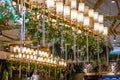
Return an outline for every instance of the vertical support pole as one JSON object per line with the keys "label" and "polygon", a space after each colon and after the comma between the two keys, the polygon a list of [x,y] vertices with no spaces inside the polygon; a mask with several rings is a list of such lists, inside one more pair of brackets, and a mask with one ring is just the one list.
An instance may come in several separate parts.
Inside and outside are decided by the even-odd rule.
{"label": "vertical support pole", "polygon": [[[43,16],[42,19],[43,17],[42,22],[42,46],[45,47],[45,12],[43,12]],[[43,3],[43,8],[45,8],[45,0]]]}
{"label": "vertical support pole", "polygon": [[63,27],[61,25],[61,55],[64,51],[64,41],[63,32],[62,31]]}
{"label": "vertical support pole", "polygon": [[[24,1],[22,4],[22,11],[21,15],[23,20],[22,19],[22,23],[20,33],[20,53],[22,56],[22,44],[24,39],[25,41],[25,13],[26,9]],[[19,72],[19,78],[21,78],[21,73],[22,75],[21,70],[21,59],[20,57],[20,61]]]}
{"label": "vertical support pole", "polygon": [[86,43],[87,49],[86,47],[87,57],[87,62],[89,62],[89,50],[88,39],[88,34],[86,34]]}
{"label": "vertical support pole", "polygon": [[53,57],[55,55],[54,50],[55,46],[54,48],[55,39],[53,39],[52,42],[52,51]]}
{"label": "vertical support pole", "polygon": [[97,55],[98,61],[99,71],[99,75],[101,71],[101,64],[99,54],[99,38],[97,36]]}
{"label": "vertical support pole", "polygon": [[74,31],[74,60],[76,63],[76,35]]}
{"label": "vertical support pole", "polygon": [[67,49],[67,43],[65,46],[65,60],[67,63],[67,52],[68,54]]}
{"label": "vertical support pole", "polygon": [[[67,49],[67,44],[65,44],[65,60],[67,64],[67,52],[68,54]],[[65,72],[65,80],[67,80],[67,76]]]}
{"label": "vertical support pole", "polygon": [[109,58],[108,47],[108,39],[106,37],[106,49],[107,61],[106,59],[107,63],[107,67],[109,64]]}
{"label": "vertical support pole", "polygon": [[10,72],[10,77],[12,80],[12,59],[11,61],[11,65],[10,69],[11,67]]}

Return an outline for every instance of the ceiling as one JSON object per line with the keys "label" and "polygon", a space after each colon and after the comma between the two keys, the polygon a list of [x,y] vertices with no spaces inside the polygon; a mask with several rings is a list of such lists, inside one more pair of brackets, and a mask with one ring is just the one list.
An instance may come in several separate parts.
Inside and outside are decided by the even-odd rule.
{"label": "ceiling", "polygon": [[[113,38],[116,34],[117,38],[119,37],[118,41],[116,42],[119,43],[120,43],[120,36],[119,38],[120,33],[120,24],[119,26],[120,22],[120,0],[113,0],[116,2],[112,3],[112,0],[83,0],[81,1],[85,2],[85,4],[91,8],[95,9],[94,10],[99,12],[99,13],[104,15],[105,17],[104,21],[104,25],[108,27],[109,29],[109,34],[111,42],[113,43]],[[21,26],[16,26],[12,25],[15,24],[11,21],[6,22],[8,23],[7,25],[5,20],[2,22],[0,22],[0,31],[2,31],[2,37],[0,37],[0,45],[5,45],[11,43],[15,41],[19,41],[19,27]]]}

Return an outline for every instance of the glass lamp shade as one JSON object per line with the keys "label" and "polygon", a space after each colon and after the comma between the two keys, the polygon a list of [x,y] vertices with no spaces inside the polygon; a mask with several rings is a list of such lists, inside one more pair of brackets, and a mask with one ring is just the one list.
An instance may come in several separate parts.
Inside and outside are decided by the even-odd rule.
{"label": "glass lamp shade", "polygon": [[85,4],[83,3],[79,3],[78,10],[80,12],[84,12],[85,8]]}
{"label": "glass lamp shade", "polygon": [[34,52],[34,50],[32,48],[30,54],[33,54]]}
{"label": "glass lamp shade", "polygon": [[77,1],[75,0],[71,0],[71,9],[76,9],[77,5]]}
{"label": "glass lamp shade", "polygon": [[98,12],[94,12],[94,20],[97,21],[98,21]]}
{"label": "glass lamp shade", "polygon": [[89,11],[89,7],[87,6],[85,6],[84,14],[87,15]]}
{"label": "glass lamp shade", "polygon": [[25,56],[27,55],[23,54],[23,58],[27,57]]}
{"label": "glass lamp shade", "polygon": [[22,58],[22,54],[20,52],[18,55],[19,58]]}
{"label": "glass lamp shade", "polygon": [[30,52],[30,48],[27,48],[26,53],[29,54]]}
{"label": "glass lamp shade", "polygon": [[63,2],[56,2],[56,13],[58,14],[62,14],[63,12]]}
{"label": "glass lamp shade", "polygon": [[77,12],[78,14],[77,10],[71,10],[71,20],[73,21],[77,20]]}
{"label": "glass lamp shade", "polygon": [[64,6],[64,17],[66,17],[70,15],[70,6]]}
{"label": "glass lamp shade", "polygon": [[84,19],[84,17],[83,13],[78,13],[78,18],[77,16],[78,23],[82,23]]}
{"label": "glass lamp shade", "polygon": [[34,57],[34,60],[38,59],[37,58],[36,54]]}
{"label": "glass lamp shade", "polygon": [[13,52],[17,52],[17,48],[15,47],[13,47]]}
{"label": "glass lamp shade", "polygon": [[29,59],[29,55],[27,55],[27,59]]}
{"label": "glass lamp shade", "polygon": [[33,59],[33,55],[30,55],[30,59]]}
{"label": "glass lamp shade", "polygon": [[98,31],[99,29],[99,23],[94,23],[94,31]]}
{"label": "glass lamp shade", "polygon": [[48,9],[50,10],[54,8],[55,3],[54,0],[46,0],[46,4]]}
{"label": "glass lamp shade", "polygon": [[22,53],[26,53],[26,47],[23,47]]}
{"label": "glass lamp shade", "polygon": [[108,35],[108,28],[106,27],[104,27],[103,35]]}
{"label": "glass lamp shade", "polygon": [[98,20],[99,23],[103,23],[103,15],[99,15]]}
{"label": "glass lamp shade", "polygon": [[104,25],[102,24],[98,24],[100,25],[99,28],[99,32],[102,33],[103,33],[104,27]]}
{"label": "glass lamp shade", "polygon": [[93,17],[94,15],[94,10],[92,9],[90,9],[88,15],[90,16],[88,17]]}
{"label": "glass lamp shade", "polygon": [[84,17],[84,21],[83,25],[85,26],[89,26],[90,24],[90,18],[88,17]]}

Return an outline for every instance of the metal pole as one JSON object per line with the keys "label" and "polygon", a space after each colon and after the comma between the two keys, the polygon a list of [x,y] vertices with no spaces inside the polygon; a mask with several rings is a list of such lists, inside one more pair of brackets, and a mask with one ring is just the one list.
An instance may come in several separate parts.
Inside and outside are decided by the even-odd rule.
{"label": "metal pole", "polygon": [[54,50],[55,46],[54,48],[55,39],[53,39],[52,42],[52,51],[53,57],[55,55]]}
{"label": "metal pole", "polygon": [[74,60],[76,63],[76,35],[74,31]]}
{"label": "metal pole", "polygon": [[[42,22],[42,46],[45,47],[45,13],[43,11],[43,15],[42,19],[43,17]],[[43,4],[43,8],[45,8],[45,0],[44,0]]]}
{"label": "metal pole", "polygon": [[97,53],[98,61],[99,71],[99,75],[101,71],[101,66],[99,54],[99,38],[97,36]]}
{"label": "metal pole", "polygon": [[65,46],[65,59],[67,63],[67,43]]}
{"label": "metal pole", "polygon": [[97,52],[98,64],[100,62],[99,55],[99,39],[97,37]]}
{"label": "metal pole", "polygon": [[108,40],[106,38],[106,49],[107,61],[107,65],[109,65],[109,58],[108,47]]}
{"label": "metal pole", "polygon": [[[22,11],[21,15],[23,20],[22,19],[21,29],[20,33],[21,31],[20,36],[20,52],[22,55],[22,44],[24,39],[25,41],[25,13],[26,9],[24,1],[22,4]],[[20,61],[19,72],[19,78],[21,78],[21,59],[20,57]]]}
{"label": "metal pole", "polygon": [[86,41],[87,49],[86,47],[87,57],[87,62],[89,62],[89,50],[88,39],[88,34],[86,34]]}
{"label": "metal pole", "polygon": [[[63,32],[61,32],[61,55],[64,51],[64,41]],[[62,25],[61,28],[62,30]]]}

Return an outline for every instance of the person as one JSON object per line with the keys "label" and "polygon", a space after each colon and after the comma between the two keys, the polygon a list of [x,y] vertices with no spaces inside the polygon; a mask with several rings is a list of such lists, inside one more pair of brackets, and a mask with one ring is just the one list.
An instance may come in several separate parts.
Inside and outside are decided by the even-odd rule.
{"label": "person", "polygon": [[39,80],[39,75],[37,70],[34,70],[33,74],[32,75],[32,80]]}

